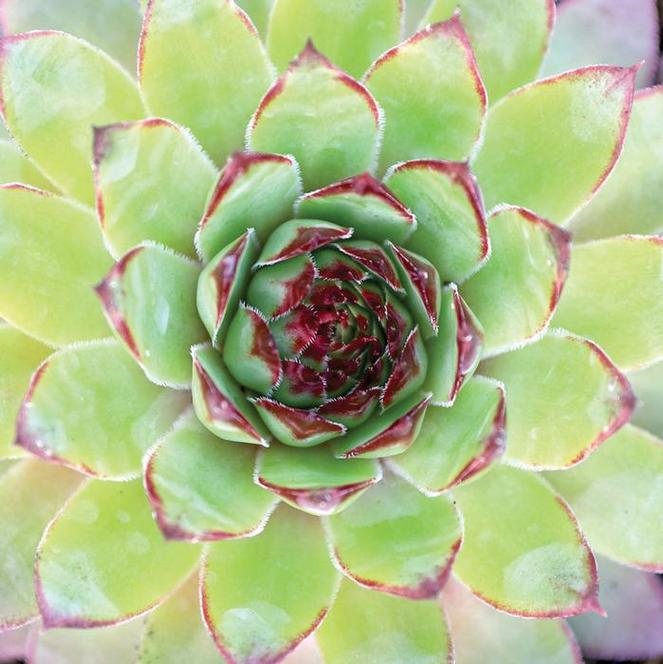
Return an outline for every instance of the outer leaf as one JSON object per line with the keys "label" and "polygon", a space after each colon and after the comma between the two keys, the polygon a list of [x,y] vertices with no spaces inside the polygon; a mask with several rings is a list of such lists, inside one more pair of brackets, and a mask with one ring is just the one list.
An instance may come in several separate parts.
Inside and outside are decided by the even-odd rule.
{"label": "outer leaf", "polygon": [[345,579],[341,585],[341,589],[332,610],[319,631],[318,640],[326,662],[330,664],[361,664],[378,661],[382,664],[400,664],[404,662],[415,664],[424,664],[453,661],[451,643],[443,614],[437,603],[426,601],[414,602],[406,599],[364,589]]}
{"label": "outer leaf", "polygon": [[140,480],[117,484],[90,480],[72,497],[46,530],[38,549],[35,576],[37,598],[45,627],[95,627],[126,620],[153,607],[179,582],[189,574],[196,563],[199,548],[189,543],[167,542],[154,522]]}
{"label": "outer leaf", "polygon": [[98,214],[107,243],[114,256],[118,257],[144,240],[153,240],[191,256],[195,255],[192,239],[215,175],[215,168],[188,132],[166,120],[150,119],[135,123],[126,123],[95,129],[94,162]]}
{"label": "outer leaf", "polygon": [[59,345],[82,339],[98,338],[107,334],[108,330],[92,288],[110,266],[111,261],[105,250],[97,224],[91,211],[65,199],[22,185],[5,185],[0,188],[0,315],[35,338],[50,344]]}
{"label": "outer leaf", "polygon": [[660,388],[663,383],[663,362],[659,362],[643,370],[627,375],[637,397],[637,406],[631,421],[663,439],[663,409],[661,409]]}
{"label": "outer leaf", "polygon": [[25,449],[48,460],[55,461],[91,476],[118,479],[139,476],[142,454],[158,438],[163,435],[186,406],[187,400],[184,394],[158,387],[147,380],[138,366],[116,341],[108,340],[64,349],[49,357],[34,374],[17,419],[16,443]]}
{"label": "outer leaf", "polygon": [[0,140],[0,183],[8,183],[19,182],[34,186],[46,190],[56,189],[22,152],[19,148],[8,140]]}
{"label": "outer leaf", "polygon": [[593,548],[620,562],[650,571],[663,571],[663,442],[649,434],[632,426],[628,426],[611,438],[584,463],[564,473],[551,473],[548,477],[574,508]]}
{"label": "outer leaf", "polygon": [[0,630],[13,629],[34,619],[38,614],[33,581],[34,553],[45,526],[78,484],[80,476],[67,469],[47,464],[37,459],[27,459],[19,462],[3,474],[0,483],[0,526],[2,530],[0,574]]}
{"label": "outer leaf", "polygon": [[455,574],[479,597],[496,608],[515,615],[530,617],[564,617],[592,610],[600,610],[597,598],[598,585],[594,558],[569,508],[540,477],[534,474],[496,464],[491,471],[477,481],[458,488],[454,493],[464,518],[465,529],[463,545],[454,567]]}
{"label": "outer leaf", "polygon": [[523,620],[495,610],[476,598],[454,579],[450,579],[443,590],[442,602],[450,623],[456,664],[483,664],[489,661],[517,664],[582,664],[581,654],[570,631],[564,622],[547,620]]}
{"label": "outer leaf", "polygon": [[328,521],[330,542],[336,562],[345,575],[361,585],[377,590],[415,599],[434,598],[444,585],[461,542],[462,527],[459,515],[451,499],[447,497],[430,498],[423,495],[401,479],[389,475],[340,514],[330,517]]}
{"label": "outer leaf", "polygon": [[290,61],[304,46],[307,39],[312,38],[323,53],[340,67],[356,77],[361,76],[375,58],[400,39],[402,4],[396,0],[379,0],[358,3],[351,8],[342,0],[276,0],[270,19],[267,43],[270,55],[279,69],[283,70]]}
{"label": "outer leaf", "polygon": [[491,109],[487,117],[484,141],[473,165],[489,207],[505,202],[529,208],[556,223],[564,222],[595,193],[611,171],[621,151],[632,103],[636,68],[626,69],[607,66],[595,66],[569,72],[516,90]]}
{"label": "outer leaf", "polygon": [[198,317],[195,296],[200,267],[197,263],[157,245],[147,243],[131,250],[120,259],[106,277],[96,288],[109,323],[152,381],[175,387],[189,386],[191,374],[190,347],[205,339],[205,330]]}
{"label": "outer leaf", "polygon": [[479,137],[487,100],[470,45],[458,16],[454,16],[450,21],[426,28],[403,43],[389,50],[374,63],[365,78],[366,84],[384,110],[386,121],[384,143],[380,158],[381,171],[397,161],[427,157],[461,160],[467,158]]}
{"label": "outer leaf", "polygon": [[512,0],[507,3],[488,0],[433,0],[423,22],[432,23],[449,19],[457,8],[472,45],[490,101],[494,102],[511,90],[535,78],[547,47],[554,20],[555,9],[553,0]]}
{"label": "outer leaf", "polygon": [[432,160],[416,160],[397,165],[386,174],[385,181],[398,199],[413,211],[417,219],[417,229],[406,246],[429,259],[435,266],[443,281],[461,281],[480,267],[489,256],[490,248],[481,195],[476,183],[466,164]]}
{"label": "outer leaf", "polygon": [[[216,543],[209,548],[201,579],[201,595],[204,618],[222,654],[227,660],[241,664],[259,661],[279,661],[320,624],[329,609],[337,584],[337,575],[329,560],[321,527],[317,520],[297,510],[283,507],[276,511],[262,535],[256,538]],[[278,566],[265,564],[266,560],[279,561]]]}
{"label": "outer leaf", "polygon": [[462,286],[461,291],[466,302],[481,322],[484,330],[484,354],[494,354],[514,348],[540,334],[546,329],[559,300],[567,276],[570,257],[570,235],[562,229],[522,208],[501,208],[492,214],[488,220],[491,239],[492,253],[487,265]]}
{"label": "outer leaf", "polygon": [[247,13],[263,40],[266,36],[269,18],[273,4],[273,0],[236,0],[236,4]]}
{"label": "outer leaf", "polygon": [[139,78],[147,105],[153,114],[162,115],[190,128],[216,163],[222,163],[231,152],[241,148],[246,123],[272,80],[271,67],[256,30],[245,14],[230,0],[150,0],[145,15],[138,56]]}
{"label": "outer leaf", "polygon": [[266,94],[251,121],[247,131],[247,144],[250,149],[294,155],[302,169],[304,187],[308,190],[318,188],[334,181],[372,169],[375,164],[380,141],[382,117],[380,108],[365,87],[322,56],[309,42],[304,50]]}
{"label": "outer leaf", "polygon": [[254,535],[261,531],[276,501],[272,495],[254,484],[252,478],[255,456],[253,448],[221,440],[204,429],[190,411],[177,424],[147,455],[145,461],[145,486],[159,526],[167,539],[213,540]]}
{"label": "outer leaf", "polygon": [[83,41],[66,34],[49,31],[40,31],[6,37],[0,45],[0,111],[12,135],[35,162],[62,191],[87,203],[94,201],[90,156],[92,144],[91,126],[108,124],[121,120],[139,119],[144,113],[137,88],[127,73],[105,54]]}
{"label": "outer leaf", "polygon": [[555,324],[591,338],[601,345],[616,363],[624,369],[634,369],[651,364],[663,358],[663,279],[661,273],[661,262],[663,258],[663,240],[657,237],[635,236],[621,236],[577,246],[572,253],[572,267],[565,293],[561,300],[554,319]]}

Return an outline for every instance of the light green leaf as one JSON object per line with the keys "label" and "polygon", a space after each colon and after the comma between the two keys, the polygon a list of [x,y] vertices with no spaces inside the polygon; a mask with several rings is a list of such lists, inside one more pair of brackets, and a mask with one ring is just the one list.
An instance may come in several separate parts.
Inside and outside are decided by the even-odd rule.
{"label": "light green leaf", "polygon": [[649,571],[663,571],[663,441],[633,426],[627,426],[604,443],[587,461],[568,471],[548,474],[548,478],[570,503],[578,517],[592,547],[598,551],[619,562]]}
{"label": "light green leaf", "polygon": [[98,214],[109,248],[116,258],[144,240],[157,241],[177,251],[194,256],[193,236],[202,215],[208,193],[213,183],[216,171],[213,165],[188,132],[167,120],[151,119],[133,123],[123,123],[95,129],[94,164]]}
{"label": "light green leaf", "polygon": [[481,365],[480,371],[505,383],[509,413],[507,420],[507,447],[504,460],[514,465],[534,469],[561,469],[579,463],[612,434],[627,422],[635,406],[635,399],[628,382],[601,349],[592,342],[555,329],[540,340],[522,349],[492,358]]}
{"label": "light green leaf", "polygon": [[643,367],[663,359],[663,275],[661,269],[663,258],[663,239],[653,236],[621,236],[575,246],[571,256],[571,269],[564,292],[552,323],[594,340],[605,350],[620,368],[631,370]]}
{"label": "light green leaf", "polygon": [[3,44],[3,56],[0,62],[0,93],[2,102],[0,110],[10,132],[24,150],[60,189],[69,195],[89,204],[94,200],[93,180],[90,162],[92,147],[92,126],[141,118],[144,112],[137,87],[128,74],[106,55],[86,42],[64,33],[41,31],[8,38]]}
{"label": "light green leaf", "polygon": [[118,622],[147,611],[161,601],[165,595],[190,574],[197,562],[200,548],[192,544],[166,541],[154,521],[140,480],[120,483],[88,480],[81,490],[76,493],[46,530],[38,548],[35,576],[42,619],[45,627],[95,627]]}
{"label": "light green leaf", "polygon": [[[226,659],[242,664],[258,661],[277,661],[317,627],[329,609],[337,586],[338,575],[330,562],[319,520],[284,505],[276,511],[262,534],[254,538],[216,543],[210,546],[203,569],[201,593],[205,621]],[[278,565],[265,562],[278,560]]]}
{"label": "light green leaf", "polygon": [[362,588],[345,579],[329,615],[319,630],[318,641],[326,662],[332,664],[401,664],[433,664],[452,661],[452,646],[443,614],[438,604],[431,601],[414,601]]}
{"label": "light green leaf", "polygon": [[316,189],[337,180],[369,170],[375,166],[381,135],[382,117],[380,108],[366,88],[327,60],[310,43],[265,96],[253,117],[247,131],[247,145],[253,150],[294,155],[301,167],[305,190]]}
{"label": "light green leaf", "polygon": [[45,190],[54,190],[56,189],[28,158],[21,151],[18,147],[8,140],[0,140],[0,183],[9,183],[18,182],[30,185]]}
{"label": "light green leaf", "polygon": [[236,0],[236,4],[248,15],[263,39],[266,38],[268,23],[273,4],[273,0]]}
{"label": "light green leaf", "polygon": [[496,608],[514,615],[539,618],[564,617],[600,608],[597,601],[598,583],[594,558],[570,510],[538,475],[496,464],[491,471],[476,481],[457,488],[454,493],[464,519],[464,541],[454,567],[455,573],[477,596]]}
{"label": "light green leaf", "polygon": [[384,110],[386,123],[383,146],[380,157],[380,172],[395,162],[426,157],[462,160],[468,157],[479,138],[487,101],[485,91],[477,70],[473,53],[458,17],[454,16],[450,21],[427,28],[386,53],[377,60],[365,76],[366,85]]}
{"label": "light green leaf", "polygon": [[222,440],[205,430],[192,412],[179,419],[174,429],[161,439],[145,458],[145,485],[159,525],[166,538],[199,541],[252,536],[261,531],[276,501],[273,495],[256,485],[252,478],[255,460],[255,448]]}
{"label": "light green leaf", "polygon": [[342,0],[276,0],[271,15],[267,40],[269,54],[281,71],[304,46],[307,39],[312,38],[318,48],[337,65],[356,77],[361,76],[375,58],[400,40],[402,3],[397,0],[363,0],[351,6]]}
{"label": "light green leaf", "polygon": [[461,287],[463,298],[481,322],[484,330],[484,354],[493,355],[519,346],[540,334],[546,329],[556,307],[567,276],[570,257],[570,235],[562,229],[522,208],[500,208],[487,219],[493,253],[487,264]]}
{"label": "light green leaf", "polygon": [[633,96],[635,70],[608,66],[595,66],[568,72],[557,77],[532,84],[515,91],[492,108],[487,117],[484,141],[474,162],[474,169],[489,207],[502,203],[521,205],[556,223],[564,222],[593,195],[610,173],[619,155],[628,122]]}
{"label": "light green leaf", "polygon": [[663,414],[661,390],[663,383],[663,362],[659,362],[643,370],[628,374],[628,378],[637,397],[637,406],[631,421],[663,439]]}
{"label": "light green leaf", "polygon": [[45,527],[81,479],[80,475],[62,467],[45,463],[37,459],[26,459],[17,463],[0,478],[0,527],[2,531],[0,546],[0,629],[12,629],[30,621],[38,615],[33,575],[35,558],[35,550]]}
{"label": "light green leaf", "polygon": [[257,32],[244,13],[230,0],[152,0],[145,18],[139,50],[139,77],[146,104],[152,114],[167,117],[190,129],[217,164],[222,163],[231,152],[242,148],[246,124],[273,79],[272,69]]}
{"label": "light green leaf", "polygon": [[19,185],[0,187],[0,315],[33,337],[50,344],[60,345],[79,340],[97,338],[108,335],[108,328],[92,288],[113,263],[105,250],[97,222],[92,211],[73,202],[42,191]]}

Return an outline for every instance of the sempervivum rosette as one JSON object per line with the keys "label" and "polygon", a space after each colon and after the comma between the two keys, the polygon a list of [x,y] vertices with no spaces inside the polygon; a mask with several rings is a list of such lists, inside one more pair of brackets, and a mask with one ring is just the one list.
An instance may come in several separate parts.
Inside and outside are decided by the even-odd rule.
{"label": "sempervivum rosette", "polygon": [[[549,0],[438,0],[425,9],[408,4],[408,25],[421,24],[405,41],[399,0],[242,2],[250,16],[229,0],[151,0],[144,9],[140,39],[132,1],[87,6],[83,0],[68,0],[60,15],[44,2],[4,0],[4,19],[11,33],[0,41],[0,108],[13,143],[2,143],[0,202],[0,383],[0,526],[0,644],[16,647],[32,664],[95,661],[274,663],[291,656],[303,662],[578,662],[579,650],[566,617],[589,654],[653,655],[662,650],[663,602],[653,572],[663,569],[660,418],[655,407],[663,353],[662,242],[647,233],[660,231],[663,94],[656,87],[634,95],[635,85],[651,83],[652,68],[632,66],[642,53],[630,40],[610,40],[609,0],[574,0],[562,14],[559,40],[568,40],[586,12],[597,16],[595,52],[616,64],[588,65],[554,40],[545,68],[553,76],[534,83],[553,26],[554,7]],[[132,40],[138,53],[137,82],[117,62],[79,37],[46,28],[63,28],[101,43],[126,65]],[[629,424],[638,392],[644,402],[636,418],[653,433]],[[98,26],[108,21],[122,28],[113,36]]]}

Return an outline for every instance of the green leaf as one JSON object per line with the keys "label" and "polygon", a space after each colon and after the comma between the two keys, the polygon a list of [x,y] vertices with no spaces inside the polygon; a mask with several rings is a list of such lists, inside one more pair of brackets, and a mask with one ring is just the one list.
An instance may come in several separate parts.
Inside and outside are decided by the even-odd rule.
{"label": "green leaf", "polygon": [[21,448],[13,446],[16,429],[15,424],[20,405],[27,390],[33,373],[50,352],[50,349],[35,340],[6,324],[0,324],[0,401],[2,412],[0,420],[0,458],[12,458],[24,456]]}
{"label": "green leaf", "polygon": [[375,62],[365,76],[366,85],[384,110],[386,122],[383,146],[380,157],[380,172],[395,162],[426,157],[466,160],[479,138],[487,101],[471,48],[458,16],[454,16],[450,21],[429,27],[388,51]]}
{"label": "green leaf", "polygon": [[236,0],[236,4],[248,15],[262,38],[265,39],[267,32],[268,23],[273,4],[273,0]]}
{"label": "green leaf", "polygon": [[205,430],[190,411],[178,421],[175,427],[151,449],[145,460],[145,486],[159,526],[167,538],[197,541],[251,536],[260,532],[276,502],[275,497],[255,484],[252,477],[255,460],[255,448],[222,440]]}
{"label": "green leaf", "polygon": [[628,374],[628,378],[637,397],[637,406],[631,421],[663,439],[663,410],[660,406],[660,389],[663,382],[663,362],[659,362],[643,370]]}
{"label": "green leaf", "polygon": [[507,442],[505,460],[513,465],[534,469],[563,469],[578,463],[629,420],[635,405],[635,399],[628,382],[601,349],[590,341],[555,329],[540,340],[519,350],[498,356],[482,364],[481,372],[504,382],[508,397]]}
{"label": "green leaf", "polygon": [[133,661],[137,664],[177,664],[187,660],[199,664],[218,664],[220,660],[218,651],[200,616],[198,585],[198,580],[195,575],[165,602],[148,615],[138,655]]}
{"label": "green leaf", "polygon": [[431,498],[423,495],[408,483],[394,476],[388,476],[341,513],[330,517],[327,522],[333,553],[340,569],[351,579],[365,587],[414,599],[432,599],[438,594],[444,584],[461,543],[462,529],[460,517],[452,500],[446,496]]}
{"label": "green leaf", "polygon": [[536,77],[548,44],[549,36],[553,26],[555,9],[553,0],[512,0],[508,3],[489,0],[433,0],[423,21],[423,24],[446,20],[459,8],[461,19],[475,53],[481,75],[487,90],[491,104],[511,90],[532,80]]}
{"label": "green leaf", "polygon": [[663,571],[663,530],[660,525],[663,512],[663,441],[640,429],[629,425],[609,439],[584,463],[567,471],[549,474],[548,478],[573,507],[593,548],[618,562],[650,571]]}
{"label": "green leaf", "polygon": [[454,571],[463,583],[476,595],[497,609],[518,616],[544,618],[570,616],[590,610],[600,610],[597,599],[598,585],[594,558],[569,508],[538,475],[496,464],[491,471],[476,481],[459,487],[454,491],[465,525],[463,546],[454,565]]}
{"label": "green leaf", "polygon": [[556,223],[564,222],[593,195],[610,173],[619,155],[624,138],[631,108],[636,70],[607,66],[594,66],[565,73],[551,79],[534,83],[515,91],[492,108],[488,114],[484,141],[474,162],[474,169],[489,207],[502,203],[521,205]]}
{"label": "green leaf", "polygon": [[43,622],[46,627],[94,627],[115,623],[145,612],[160,602],[166,593],[190,574],[197,562],[200,548],[190,543],[167,542],[154,521],[140,480],[119,483],[89,480],[66,504],[64,508],[48,526],[38,548],[35,573],[38,601]]}
{"label": "green leaf", "polygon": [[663,359],[663,278],[661,274],[661,262],[663,258],[663,239],[653,236],[621,236],[575,246],[571,258],[572,266],[566,288],[554,318],[554,324],[589,337],[602,346],[619,367],[630,370],[641,368]]}
{"label": "green leaf", "polygon": [[[397,165],[388,171],[385,182],[397,198],[413,212],[417,219],[417,229],[406,244],[407,248],[429,259],[434,265],[443,281],[460,282],[479,269],[489,256],[490,248],[481,195],[475,181],[466,164],[431,160],[417,160]],[[449,247],[455,248],[451,253]]]}
{"label": "green leaf", "polygon": [[64,501],[73,491],[81,478],[78,474],[56,465],[47,464],[37,459],[26,459],[17,463],[0,478],[0,527],[2,531],[2,562],[0,566],[0,630],[12,629],[28,622],[38,616],[33,576],[35,551],[44,529]]}
{"label": "green leaf", "polygon": [[189,386],[191,377],[190,347],[206,338],[205,330],[198,316],[195,299],[196,287],[201,267],[192,260],[152,243],[144,243],[125,254],[96,289],[109,323],[153,382],[179,388]]}
{"label": "green leaf", "polygon": [[543,333],[547,327],[559,300],[567,276],[570,257],[570,236],[567,232],[523,208],[500,208],[488,218],[488,225],[491,240],[492,254],[487,264],[461,287],[463,298],[481,322],[484,330],[484,354],[493,355],[517,347]]}
{"label": "green leaf", "polygon": [[663,129],[659,123],[663,110],[663,88],[657,87],[636,94],[623,152],[611,176],[586,207],[582,208],[571,220],[570,225],[576,240],[595,239],[625,233],[660,233],[663,228],[660,211],[663,206]]}
{"label": "green leaf", "polygon": [[[259,661],[279,661],[320,624],[331,605],[339,578],[330,561],[319,520],[284,506],[276,511],[262,534],[254,538],[216,543],[210,546],[203,569],[201,593],[204,619],[225,659],[241,664]],[[265,562],[278,560],[278,565]]]}
{"label": "green leaf", "polygon": [[55,188],[27,157],[21,151],[18,147],[8,140],[0,140],[0,183],[9,183],[18,182],[30,185],[45,190],[55,190]]}
{"label": "green leaf", "polygon": [[364,589],[345,579],[329,615],[316,635],[327,664],[365,664],[379,662],[383,664],[429,664],[452,661],[452,647],[443,613],[438,603],[431,601],[414,601]]}
{"label": "green leaf", "polygon": [[268,489],[292,506],[314,515],[326,515],[338,512],[345,508],[372,485],[380,481],[382,477],[382,470],[376,461],[359,459],[355,460],[344,460],[335,458],[327,446],[320,446],[310,449],[304,449],[275,444],[260,453],[257,461],[255,477],[258,484]]}
{"label": "green leaf", "polygon": [[503,387],[495,381],[481,377],[474,377],[469,380],[460,391],[456,400],[451,407],[430,406],[427,411],[419,434],[413,446],[402,454],[388,460],[389,467],[409,481],[427,495],[438,495],[453,486],[469,479],[486,468],[503,452],[505,441],[506,401]]}
{"label": "green leaf", "polygon": [[92,148],[92,126],[141,118],[144,112],[137,87],[128,74],[106,55],[86,42],[67,34],[50,31],[39,31],[9,37],[4,40],[0,66],[0,109],[9,130],[22,148],[62,191],[89,204],[95,200],[90,159]]}
{"label": "green leaf", "polygon": [[50,356],[35,373],[17,419],[16,444],[48,461],[56,461],[86,474],[103,478],[122,479],[137,477],[140,473],[142,456],[149,446],[165,433],[187,405],[187,396],[183,393],[159,387],[148,381],[136,363],[114,339],[64,348]]}
{"label": "green leaf", "polygon": [[139,49],[138,64],[139,78],[146,103],[152,114],[167,117],[190,129],[216,163],[222,163],[230,153],[242,147],[246,123],[273,79],[272,69],[257,32],[244,13],[231,0],[152,0],[146,12]]}
{"label": "green leaf", "polygon": [[39,340],[54,345],[67,344],[78,340],[98,338],[108,334],[108,328],[92,288],[110,266],[112,262],[105,250],[97,222],[92,211],[68,200],[22,185],[5,185],[0,188],[0,316]]}
{"label": "green leaf", "polygon": [[302,169],[303,184],[306,190],[316,189],[337,180],[372,169],[376,161],[381,135],[382,117],[380,108],[365,87],[322,56],[310,42],[264,97],[250,123],[247,132],[248,149],[294,155]]}
{"label": "green leaf", "polygon": [[[454,579],[450,579],[443,590],[442,603],[449,621],[453,640],[455,660],[456,664],[484,664],[488,662],[507,662],[511,664],[580,664],[580,654],[572,634],[565,622],[548,620],[527,620],[508,615],[493,608],[476,598]],[[597,616],[596,620],[605,620]]]}
{"label": "green leaf", "polygon": [[342,0],[276,0],[270,19],[267,43],[270,56],[281,71],[304,46],[307,39],[312,38],[319,49],[337,65],[356,77],[361,76],[375,58],[400,40],[402,4],[396,0],[376,0],[356,4],[351,8]]}
{"label": "green leaf", "polygon": [[109,248],[116,258],[144,240],[157,241],[177,251],[194,257],[193,235],[198,224],[216,173],[215,168],[188,132],[169,121],[154,118],[134,123],[123,123],[95,129],[94,152],[94,164],[98,214]]}

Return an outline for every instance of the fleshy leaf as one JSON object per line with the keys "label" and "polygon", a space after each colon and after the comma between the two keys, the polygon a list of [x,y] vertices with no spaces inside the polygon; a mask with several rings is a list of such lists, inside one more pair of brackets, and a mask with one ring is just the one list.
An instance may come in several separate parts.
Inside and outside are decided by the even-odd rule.
{"label": "fleshy leaf", "polygon": [[661,406],[661,396],[660,389],[663,384],[663,362],[659,362],[643,370],[627,374],[637,398],[637,405],[631,422],[645,429],[663,439],[663,410]]}
{"label": "fleshy leaf", "polygon": [[322,56],[310,43],[266,94],[251,121],[247,131],[247,144],[250,149],[294,155],[301,167],[304,186],[307,190],[315,189],[341,179],[372,169],[375,165],[381,134],[382,113],[376,102],[365,87]]}
{"label": "fleshy leaf", "polygon": [[[330,562],[319,520],[284,505],[276,511],[262,534],[255,538],[215,543],[209,549],[202,573],[201,594],[204,619],[222,654],[227,660],[240,664],[262,661],[279,661],[320,624],[329,609],[337,584],[337,573]],[[278,560],[278,566],[264,563]]]}
{"label": "fleshy leaf", "polygon": [[365,76],[366,85],[384,110],[386,122],[383,147],[380,156],[380,172],[395,162],[426,157],[462,160],[468,157],[479,138],[487,101],[485,90],[477,69],[473,53],[458,16],[454,16],[450,21],[430,26],[388,51],[375,62]]}
{"label": "fleshy leaf", "polygon": [[511,90],[532,80],[536,77],[547,47],[554,20],[555,8],[553,0],[512,0],[508,3],[489,0],[433,0],[422,23],[432,23],[449,19],[457,8],[476,56],[477,63],[492,104]]}
{"label": "fleshy leaf", "polygon": [[461,543],[462,527],[459,515],[452,500],[445,496],[433,498],[425,496],[400,478],[388,476],[341,513],[330,517],[327,522],[333,553],[339,567],[349,578],[366,587],[414,599],[429,599],[436,596],[444,584]]}
{"label": "fleshy leaf", "polygon": [[34,634],[34,624],[29,623],[21,627],[4,631],[0,635],[0,656],[3,660],[8,662],[19,661],[24,661],[28,653],[28,646]]}
{"label": "fleshy leaf", "polygon": [[425,380],[428,367],[428,361],[419,329],[415,327],[408,336],[398,356],[395,360],[381,396],[381,404],[384,410],[388,408],[414,393],[421,387]]}
{"label": "fleshy leaf", "polygon": [[335,458],[326,446],[320,446],[310,449],[303,449],[282,445],[274,445],[260,453],[255,474],[257,483],[273,492],[286,502],[297,508],[314,515],[326,515],[340,511],[362,494],[365,490],[382,479],[382,471],[377,462],[369,460],[343,460]]}
{"label": "fleshy leaf", "polygon": [[62,191],[89,204],[94,201],[93,181],[90,160],[92,145],[91,126],[141,118],[144,113],[137,87],[126,72],[107,56],[87,43],[68,34],[50,31],[39,31],[4,37],[0,45],[0,110],[10,132],[24,150]]}
{"label": "fleshy leaf", "polygon": [[629,420],[635,406],[635,397],[627,380],[598,346],[590,341],[555,329],[540,340],[521,349],[491,359],[481,365],[481,372],[498,379],[505,384],[509,407],[505,460],[513,465],[535,469],[563,469],[580,462]]}
{"label": "fleshy leaf", "polygon": [[22,185],[5,185],[0,188],[0,316],[36,338],[49,344],[60,345],[79,340],[103,337],[108,334],[108,328],[92,288],[110,266],[112,262],[105,249],[97,222],[91,210],[60,197]]}
{"label": "fleshy leaf", "polygon": [[44,529],[66,498],[73,492],[81,478],[78,474],[56,465],[46,464],[37,459],[26,459],[17,463],[2,476],[0,484],[0,527],[2,531],[2,562],[0,566],[0,630],[13,629],[34,619],[38,614],[33,582],[34,553]]}
{"label": "fleshy leaf", "polygon": [[185,254],[195,256],[193,237],[216,173],[215,168],[188,132],[167,120],[154,118],[134,123],[123,123],[95,129],[94,158],[97,211],[109,248],[116,258],[144,240],[153,240]]}
{"label": "fleshy leaf", "polygon": [[417,229],[406,245],[411,250],[425,257],[433,263],[443,281],[460,282],[479,268],[489,256],[490,248],[488,234],[480,191],[466,164],[432,160],[416,160],[397,165],[386,174],[385,181],[397,198],[413,212],[417,219]]}
{"label": "fleshy leaf", "polygon": [[14,447],[16,417],[21,403],[30,383],[30,378],[41,362],[48,356],[50,349],[10,326],[5,324],[0,324],[0,406],[2,413],[0,420],[0,458],[11,458],[23,456],[22,451],[19,447]]}
{"label": "fleshy leaf", "polygon": [[441,600],[449,621],[453,640],[455,660],[456,664],[484,664],[489,661],[513,664],[582,664],[580,652],[571,632],[565,622],[548,620],[524,620],[496,610],[476,598],[454,579],[450,579],[444,588]]}
{"label": "fleshy leaf", "polygon": [[307,39],[312,38],[323,53],[340,67],[356,77],[361,76],[375,58],[400,39],[402,4],[397,0],[378,0],[353,6],[351,11],[343,0],[276,0],[270,19],[267,43],[270,56],[281,71],[304,46]]}
{"label": "fleshy leaf", "polygon": [[570,257],[572,266],[564,293],[554,318],[554,324],[589,337],[599,344],[620,368],[631,370],[652,364],[663,358],[663,278],[661,274],[661,263],[663,259],[663,241],[660,237],[634,236],[621,236],[575,246]]}
{"label": "fleshy leaf", "polygon": [[469,479],[485,469],[503,452],[505,443],[506,401],[503,387],[497,382],[481,377],[476,377],[469,380],[460,391],[455,403],[449,408],[434,406],[428,408],[419,434],[413,446],[402,454],[389,460],[388,465],[396,472],[412,483],[427,495],[438,495],[453,486]]}
{"label": "fleshy leaf", "polygon": [[166,538],[199,541],[251,536],[261,531],[276,501],[272,495],[255,484],[252,478],[255,456],[254,448],[222,440],[205,430],[191,412],[178,421],[177,425],[152,448],[145,461],[145,486],[159,526]]}
{"label": "fleshy leaf", "polygon": [[202,259],[208,262],[222,249],[245,232],[249,218],[261,242],[266,241],[274,229],[293,216],[293,203],[302,190],[298,166],[293,157],[281,155],[239,152],[232,155],[226,164],[210,197],[195,238],[196,247]]}
{"label": "fleshy leaf", "polygon": [[485,266],[461,287],[463,298],[481,322],[484,330],[484,354],[497,354],[521,345],[545,330],[557,305],[567,276],[570,257],[570,235],[562,229],[522,208],[500,208],[487,219],[492,249],[491,257]]}
{"label": "fleshy leaf", "polygon": [[443,614],[438,604],[432,601],[412,601],[407,599],[365,589],[350,581],[344,580],[333,607],[316,636],[327,664],[356,664],[372,662],[383,664],[401,664],[406,661],[415,664],[452,661],[452,646]]}
{"label": "fleshy leaf", "polygon": [[158,387],[149,381],[137,365],[116,340],[106,340],[63,349],[49,357],[34,374],[17,419],[16,444],[48,461],[55,461],[89,475],[105,478],[122,479],[139,476],[142,458],[148,447],[167,431],[177,417],[186,407],[188,399],[184,393]]}
{"label": "fleshy leaf", "polygon": [[573,507],[593,548],[619,562],[649,571],[663,572],[663,530],[660,525],[663,512],[663,493],[660,488],[663,481],[663,441],[634,426],[627,426],[608,440],[585,462],[567,471],[548,474],[549,479]]}
{"label": "fleshy leaf", "polygon": [[157,245],[146,243],[131,250],[120,259],[96,289],[109,323],[127,348],[141,365],[150,379],[157,383],[177,387],[189,386],[191,374],[190,347],[205,339],[205,330],[199,319],[195,299],[196,287],[201,267],[192,260]]}
{"label": "fleshy leaf", "polygon": [[252,113],[272,81],[272,69],[256,30],[244,12],[229,0],[150,0],[145,16],[138,54],[138,72],[145,101],[152,114],[167,117],[190,129],[216,163],[222,163],[230,153],[242,147],[245,127]]}
{"label": "fleshy leaf", "polygon": [[38,548],[35,575],[38,602],[44,625],[48,627],[95,627],[122,621],[146,611],[157,603],[193,570],[199,554],[199,548],[189,543],[167,542],[154,521],[140,480],[120,483],[88,480],[50,524],[46,530]]}
{"label": "fleshy leaf", "polygon": [[487,116],[484,141],[474,162],[474,169],[480,183],[488,208],[504,202],[529,208],[555,223],[563,223],[596,192],[613,168],[621,150],[631,109],[636,70],[598,65],[573,71],[520,88],[492,107]]}
{"label": "fleshy leaf", "polygon": [[8,140],[0,140],[0,184],[18,182],[30,185],[45,190],[54,190],[56,189],[28,158],[23,154],[19,148]]}
{"label": "fleshy leaf", "polygon": [[236,0],[236,4],[248,15],[263,39],[266,37],[267,29],[270,15],[273,4],[273,0]]}
{"label": "fleshy leaf", "polygon": [[600,610],[597,599],[598,583],[594,558],[569,508],[538,475],[496,463],[487,475],[455,489],[454,494],[464,519],[464,540],[453,570],[473,593],[494,607],[511,614],[526,617],[564,617],[592,610]]}

